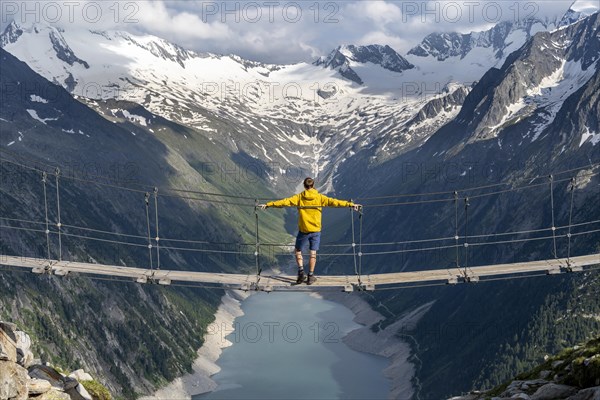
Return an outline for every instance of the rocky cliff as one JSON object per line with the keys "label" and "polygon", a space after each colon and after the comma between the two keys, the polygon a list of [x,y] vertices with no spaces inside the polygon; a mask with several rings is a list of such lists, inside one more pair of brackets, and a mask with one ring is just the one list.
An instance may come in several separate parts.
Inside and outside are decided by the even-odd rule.
{"label": "rocky cliff", "polygon": [[556,400],[560,399],[575,400],[595,400],[600,399],[600,336],[585,344],[566,349],[558,355],[546,358],[545,362],[532,370],[519,375],[513,380],[505,383],[487,392],[473,392],[467,395],[451,398],[453,400],[503,399],[510,398],[540,400]]}
{"label": "rocky cliff", "polygon": [[67,374],[47,363],[42,364],[41,359],[36,359],[31,350],[32,341],[29,335],[23,331],[17,329],[15,324],[0,321],[0,400],[23,400],[27,399],[48,400],[108,400],[112,398],[107,389],[93,379],[91,375],[80,369]]}

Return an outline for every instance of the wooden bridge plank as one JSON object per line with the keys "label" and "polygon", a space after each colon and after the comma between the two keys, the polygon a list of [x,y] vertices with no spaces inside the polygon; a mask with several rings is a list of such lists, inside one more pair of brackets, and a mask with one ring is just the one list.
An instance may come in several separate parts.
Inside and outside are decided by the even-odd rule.
{"label": "wooden bridge plank", "polygon": [[[190,271],[156,270],[132,267],[52,260],[4,255],[0,255],[0,264],[16,267],[29,268],[38,271],[49,267],[56,275],[65,275],[71,273],[128,278],[142,282],[154,279],[163,283],[178,282],[211,284],[269,291],[295,287],[296,276],[274,274],[261,276],[259,280],[255,274],[234,274]],[[400,284],[441,282],[462,278],[464,271],[455,268],[363,275],[361,282],[376,286]],[[467,269],[468,275],[474,277],[487,277],[541,272],[556,271],[567,267],[567,258],[471,267]],[[317,281],[310,287],[319,288],[345,288],[359,284],[358,277],[353,275],[319,275]],[[570,267],[581,267],[600,264],[600,253],[574,257],[570,259]]]}

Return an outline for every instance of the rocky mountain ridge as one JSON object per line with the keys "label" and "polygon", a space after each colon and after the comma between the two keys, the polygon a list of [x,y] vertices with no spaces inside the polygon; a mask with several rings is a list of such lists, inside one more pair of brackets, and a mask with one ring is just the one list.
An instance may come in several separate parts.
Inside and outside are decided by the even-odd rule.
{"label": "rocky mountain ridge", "polygon": [[370,45],[364,46],[344,45],[336,48],[326,57],[322,57],[313,63],[315,65],[336,70],[344,77],[360,85],[364,83],[360,76],[352,69],[351,62],[362,64],[369,63],[378,65],[387,70],[400,73],[415,67],[388,45]]}
{"label": "rocky mountain ridge", "polygon": [[[153,36],[139,36],[117,31],[72,31],[41,25],[23,28],[12,22],[0,37],[2,46],[26,62],[37,72],[64,87],[80,99],[93,100],[117,99],[138,103],[153,113],[194,129],[208,139],[225,145],[233,152],[244,154],[255,159],[264,159],[272,167],[266,168],[271,184],[286,190],[293,189],[287,182],[291,167],[318,177],[328,192],[335,189],[333,179],[340,165],[348,162],[348,156],[366,150],[372,154],[371,163],[381,163],[419,146],[434,132],[453,118],[462,106],[454,100],[452,107],[424,107],[457,89],[462,98],[473,82],[519,47],[535,32],[553,28],[549,22],[522,21],[513,23],[501,23],[468,42],[471,50],[505,49],[499,57],[463,50],[460,59],[442,57],[443,61],[409,54],[409,60],[386,45],[340,46],[314,64],[268,65],[244,60],[239,57],[194,52]],[[32,58],[28,48],[47,55],[52,62]],[[278,151],[268,151],[273,142],[278,144]],[[422,124],[422,115],[427,115],[429,124]],[[203,70],[202,77],[193,71]],[[363,85],[354,87],[359,80]]]}
{"label": "rocky mountain ridge", "polygon": [[[403,74],[369,63],[360,65],[381,72],[380,89],[376,89],[373,82],[363,88],[354,88],[352,83],[337,75],[337,71],[306,64],[271,66],[253,64],[236,57],[191,54],[174,45],[152,36],[136,36],[123,32],[60,31],[54,27],[41,25],[23,29],[13,23],[3,34],[4,49],[19,57],[48,80],[61,85],[92,107],[98,102],[114,99],[137,103],[152,113],[196,130],[198,135],[227,146],[230,151],[261,160],[272,167],[265,171],[273,185],[290,190],[286,175],[294,168],[305,174],[316,175],[328,190],[333,190],[332,179],[339,165],[361,149],[372,148],[381,156],[381,161],[420,144],[426,137],[458,112],[458,105],[436,116],[428,110],[430,123],[409,134],[407,124],[418,111],[429,102],[459,88],[468,89],[459,83],[434,85],[432,91],[425,92],[421,84],[409,89],[398,86],[392,94],[382,93],[383,86],[392,87],[387,80],[388,75],[404,81]],[[390,68],[400,65],[401,58],[388,46],[359,47],[365,51],[364,58],[374,57]],[[46,54],[50,61],[32,57],[29,49],[35,49],[41,54]],[[50,38],[61,36],[62,46],[57,48]],[[278,150],[268,151],[276,143]],[[75,61],[73,56],[90,67]]]}
{"label": "rocky mountain ridge", "polygon": [[409,50],[408,54],[420,57],[433,57],[440,62],[452,57],[465,58],[468,53],[476,49],[492,49],[495,58],[499,60],[503,59],[513,50],[519,47],[523,39],[529,40],[536,32],[556,29],[556,22],[551,22],[534,19],[514,22],[510,21],[504,21],[485,31],[462,34],[454,32],[448,33],[433,33],[424,38],[420,44]]}
{"label": "rocky mountain ridge", "polygon": [[[177,170],[177,184],[192,189],[206,188],[216,192],[224,190],[222,181],[203,178],[185,159],[185,154],[176,150],[193,140],[188,130],[158,118],[150,118],[150,125],[138,127],[122,116],[113,123],[75,99],[61,87],[45,80],[4,50],[0,50],[2,72],[0,79],[5,87],[22,87],[24,91],[8,92],[0,110],[3,146],[1,169],[0,211],[3,217],[39,220],[44,213],[40,180],[42,168],[52,174],[50,163],[61,167],[60,196],[63,223],[81,228],[70,228],[70,240],[63,237],[62,259],[89,261],[121,265],[145,265],[148,261],[148,252],[141,253],[132,245],[111,245],[98,235],[89,235],[89,228],[133,233],[145,228],[145,216],[138,206],[144,202],[144,193],[115,190],[106,185],[115,184],[139,187],[149,182],[166,189]],[[126,397],[133,397],[135,393],[148,393],[164,380],[185,373],[191,366],[194,352],[202,344],[202,329],[209,323],[220,299],[220,292],[192,290],[186,293],[174,288],[166,292],[152,285],[124,290],[123,283],[35,276],[14,274],[2,267],[0,278],[0,318],[28,326],[38,335],[40,357],[73,369],[82,366],[92,373],[102,372],[103,383],[114,393]],[[240,227],[225,223],[218,205],[165,197],[160,201],[174,213],[161,213],[161,228],[173,238],[189,235],[188,228],[200,240],[219,231],[228,236]],[[28,256],[47,257],[45,242],[38,240],[35,233],[3,226],[1,238],[3,252]],[[233,263],[188,252],[168,255],[164,250],[161,259],[181,269],[199,265],[208,270],[224,270]],[[51,195],[48,218],[53,221],[57,220],[56,197]],[[161,135],[170,135],[170,150],[147,129],[154,129]],[[225,211],[239,222],[252,216],[229,208]],[[223,148],[211,146],[210,156],[225,162]],[[58,243],[52,233],[50,247],[51,257],[58,257]],[[151,329],[148,326],[180,329],[182,334],[176,341],[165,328]],[[214,162],[200,154],[187,158],[200,162]],[[101,179],[100,184],[87,184],[78,179],[90,179]],[[6,161],[19,163],[39,169],[34,171]],[[86,344],[92,342],[104,344],[89,349]],[[245,260],[238,256],[236,266],[241,267]],[[206,150],[207,143],[190,146]],[[152,347],[152,352],[140,351]]]}

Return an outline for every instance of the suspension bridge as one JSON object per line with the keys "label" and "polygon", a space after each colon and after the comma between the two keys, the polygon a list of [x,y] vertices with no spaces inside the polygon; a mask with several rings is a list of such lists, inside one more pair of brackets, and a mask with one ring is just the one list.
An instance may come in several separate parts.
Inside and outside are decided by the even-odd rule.
{"label": "suspension bridge", "polygon": [[[38,175],[43,192],[44,219],[40,220],[14,218],[14,212],[10,216],[0,216],[0,229],[45,235],[45,257],[27,257],[23,255],[0,254],[0,265],[22,271],[66,277],[82,275],[93,278],[153,284],[225,288],[261,291],[290,291],[337,290],[349,292],[356,290],[383,290],[411,287],[469,283],[596,270],[600,267],[600,253],[595,248],[583,255],[572,255],[572,241],[577,237],[591,237],[596,244],[600,241],[600,219],[573,223],[574,200],[579,180],[589,184],[600,172],[600,163],[534,178],[522,186],[511,186],[506,182],[445,192],[404,194],[365,198],[360,201],[398,200],[389,202],[365,204],[363,208],[388,207],[418,204],[445,203],[454,208],[454,236],[415,239],[404,241],[363,243],[363,210],[351,214],[351,243],[326,244],[321,247],[342,249],[343,252],[333,253],[321,252],[320,256],[346,257],[354,268],[351,274],[343,275],[319,275],[314,285],[296,285],[296,276],[265,271],[260,267],[265,248],[292,249],[289,243],[262,243],[259,236],[260,218],[259,199],[248,197],[188,190],[150,188],[125,186],[104,182],[98,179],[62,176],[59,168],[34,166],[6,158],[0,158],[0,162],[17,166]],[[228,204],[253,209],[255,220],[255,240],[250,243],[226,243],[235,249],[210,248],[211,243],[190,238],[180,239],[159,237],[159,196],[178,197],[183,199]],[[146,235],[129,234],[94,228],[65,224],[60,206],[61,178],[132,192],[144,197]],[[538,190],[548,189],[548,208],[551,213],[551,224],[535,229],[472,235],[467,231],[470,205],[474,199],[531,189]],[[148,258],[143,268],[63,259],[63,238],[75,238],[138,248],[147,248]],[[242,273],[228,273],[173,270],[161,265],[160,253],[173,251],[185,251],[218,254],[246,255],[254,258],[255,271]],[[363,272],[363,260],[367,257],[431,251],[448,251],[456,253],[454,266],[444,268],[371,274]],[[489,265],[469,265],[469,250],[481,246],[495,246],[546,240],[551,243],[549,257],[541,260]],[[565,197],[568,201],[568,222],[556,227],[555,194],[560,183],[567,186]],[[56,205],[55,220],[51,220],[48,201],[51,183]],[[394,247],[394,250],[368,251],[364,250],[380,246]],[[564,242],[563,256],[559,257],[558,239]],[[463,215],[459,224],[459,208]],[[461,222],[465,232],[459,233]],[[415,245],[427,247],[406,248]]]}

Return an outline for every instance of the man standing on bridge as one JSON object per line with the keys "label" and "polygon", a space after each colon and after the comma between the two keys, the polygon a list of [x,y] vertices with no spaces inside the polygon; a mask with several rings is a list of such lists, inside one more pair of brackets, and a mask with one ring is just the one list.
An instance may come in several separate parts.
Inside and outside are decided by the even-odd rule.
{"label": "man standing on bridge", "polygon": [[309,271],[307,280],[307,284],[310,285],[316,281],[314,274],[316,263],[316,255],[319,248],[321,233],[322,207],[353,207],[356,212],[361,208],[361,205],[346,201],[327,197],[319,193],[314,187],[314,180],[311,178],[306,178],[303,183],[305,190],[302,192],[291,197],[258,205],[263,210],[269,207],[297,207],[299,212],[298,224],[299,230],[295,244],[295,255],[298,268],[298,273],[297,284],[301,284],[305,278],[303,263],[302,251],[308,242],[310,251],[309,266]]}

